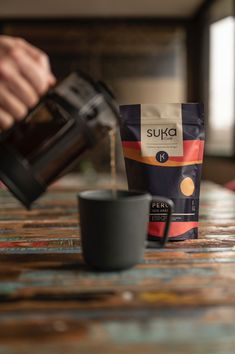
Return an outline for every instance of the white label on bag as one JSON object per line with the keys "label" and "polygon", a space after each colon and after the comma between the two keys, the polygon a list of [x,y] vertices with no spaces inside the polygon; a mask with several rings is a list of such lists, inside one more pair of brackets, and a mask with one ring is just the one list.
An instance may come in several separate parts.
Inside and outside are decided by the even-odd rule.
{"label": "white label on bag", "polygon": [[155,156],[159,162],[165,162],[169,156],[183,156],[183,137],[181,104],[176,104],[145,104],[141,105],[141,148],[142,156]]}

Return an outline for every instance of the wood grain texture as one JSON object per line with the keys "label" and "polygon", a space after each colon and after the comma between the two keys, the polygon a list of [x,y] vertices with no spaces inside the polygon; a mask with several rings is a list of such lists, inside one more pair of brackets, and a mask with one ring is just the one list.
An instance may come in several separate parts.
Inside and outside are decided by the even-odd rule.
{"label": "wood grain texture", "polygon": [[36,203],[31,211],[26,211],[5,189],[0,192],[0,354],[50,353],[102,353],[146,353],[199,353],[234,353],[235,341],[235,194],[207,181],[202,187],[200,213],[201,217],[199,239],[180,242],[170,242],[164,250],[146,249],[144,261],[133,269],[122,272],[101,273],[92,271],[83,263],[80,246],[79,227],[76,196],[78,188],[75,183],[68,184],[66,179],[53,187],[40,201]]}

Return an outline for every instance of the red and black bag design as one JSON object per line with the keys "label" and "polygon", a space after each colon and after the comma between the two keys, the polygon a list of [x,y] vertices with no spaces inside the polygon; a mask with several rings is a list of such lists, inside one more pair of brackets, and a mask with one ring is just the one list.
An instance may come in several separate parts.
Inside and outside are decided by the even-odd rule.
{"label": "red and black bag design", "polygon": [[[120,110],[122,119],[121,130],[121,136],[129,189],[142,190],[148,191],[153,195],[163,196],[172,199],[175,205],[169,236],[169,240],[182,240],[198,237],[198,221],[200,185],[204,146],[204,120],[203,105],[196,103],[185,104],[121,105]],[[149,228],[149,239],[155,239],[161,237],[166,217],[167,205],[152,202],[151,206]]]}

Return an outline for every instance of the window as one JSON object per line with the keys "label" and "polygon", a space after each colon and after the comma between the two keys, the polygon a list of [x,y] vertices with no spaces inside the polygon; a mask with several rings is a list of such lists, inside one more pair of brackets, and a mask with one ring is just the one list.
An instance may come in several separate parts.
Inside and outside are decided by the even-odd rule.
{"label": "window", "polygon": [[229,16],[211,24],[209,30],[209,39],[210,41],[209,56],[209,133],[207,147],[207,152],[210,154],[224,156],[230,156],[234,155],[235,120],[235,102],[234,104],[235,87],[234,83],[235,79],[235,36],[235,21],[234,17]]}

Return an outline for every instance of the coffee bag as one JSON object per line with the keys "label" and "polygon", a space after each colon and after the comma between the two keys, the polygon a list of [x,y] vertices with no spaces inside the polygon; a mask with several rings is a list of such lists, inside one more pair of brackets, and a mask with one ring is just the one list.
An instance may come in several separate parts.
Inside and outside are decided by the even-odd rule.
{"label": "coffee bag", "polygon": [[[121,130],[121,136],[129,189],[149,191],[152,195],[163,196],[172,199],[175,205],[169,236],[169,240],[182,240],[198,237],[198,221],[200,184],[204,147],[204,120],[203,105],[198,103],[186,104],[176,104],[149,104],[121,105],[120,110],[122,119]],[[162,234],[168,206],[163,203],[156,203],[152,202],[149,219],[149,239],[159,239]]]}

